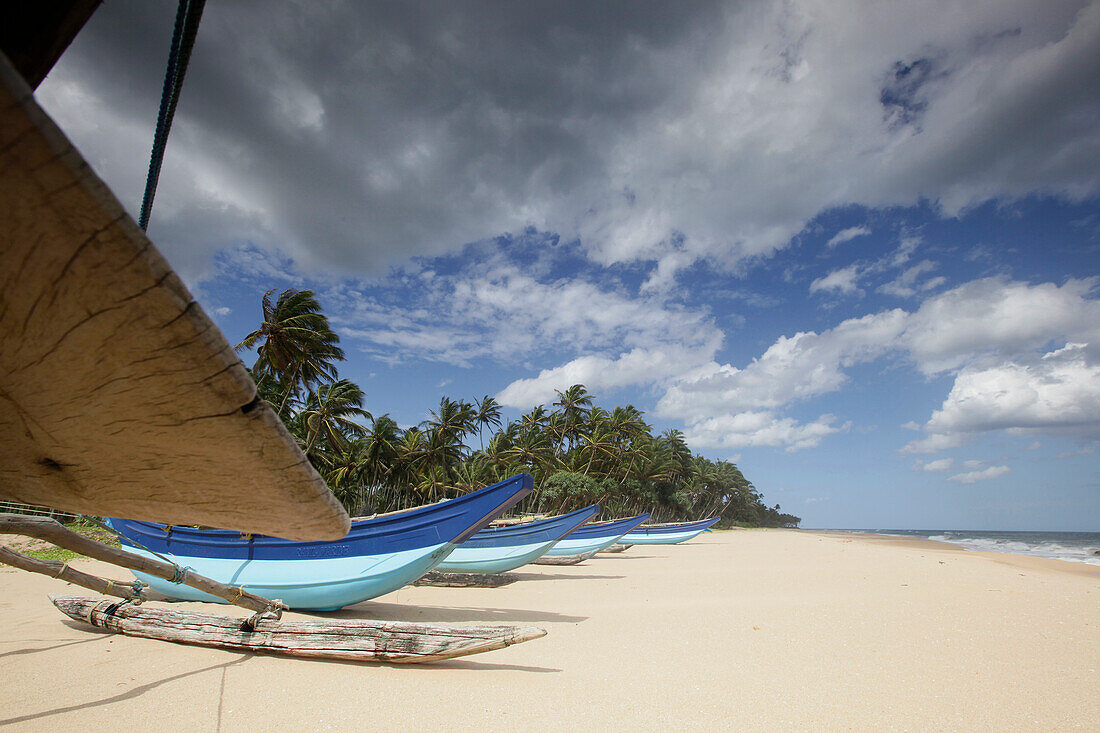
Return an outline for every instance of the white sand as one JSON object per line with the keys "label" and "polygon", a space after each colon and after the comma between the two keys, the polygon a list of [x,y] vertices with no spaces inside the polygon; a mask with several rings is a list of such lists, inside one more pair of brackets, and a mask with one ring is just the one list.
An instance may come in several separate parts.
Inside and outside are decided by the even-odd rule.
{"label": "white sand", "polygon": [[[0,724],[11,730],[442,730],[775,730],[1100,730],[1100,570],[1090,566],[957,550],[946,545],[777,530],[712,533],[680,546],[634,548],[571,567],[530,567],[516,584],[494,589],[408,588],[340,612],[349,616],[427,621],[532,622],[549,629],[549,636],[514,647],[450,662],[416,666],[335,663],[250,655],[105,634],[65,619],[46,599],[47,592],[81,592],[58,581],[13,570],[0,570]],[[79,566],[119,578],[99,564],[81,560]],[[196,609],[223,611],[224,607],[185,604]]]}

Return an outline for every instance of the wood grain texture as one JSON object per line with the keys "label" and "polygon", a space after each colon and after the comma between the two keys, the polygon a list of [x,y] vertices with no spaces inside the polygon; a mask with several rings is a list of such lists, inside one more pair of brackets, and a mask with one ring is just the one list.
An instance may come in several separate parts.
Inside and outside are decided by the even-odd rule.
{"label": "wood grain texture", "polygon": [[198,524],[305,540],[337,539],[350,527],[346,514],[274,414],[256,395],[254,384],[227,341],[111,193],[42,110],[17,72],[0,56],[0,436],[0,498],[88,514],[118,516],[177,524]]}
{"label": "wood grain texture", "polygon": [[260,619],[253,631],[242,630],[242,619],[198,612],[142,606],[95,598],[50,594],[50,601],[70,618],[122,634],[174,642],[299,657],[406,663],[435,661],[495,650],[544,636],[546,632],[541,628],[529,626],[499,626],[381,622],[351,619],[279,620]]}

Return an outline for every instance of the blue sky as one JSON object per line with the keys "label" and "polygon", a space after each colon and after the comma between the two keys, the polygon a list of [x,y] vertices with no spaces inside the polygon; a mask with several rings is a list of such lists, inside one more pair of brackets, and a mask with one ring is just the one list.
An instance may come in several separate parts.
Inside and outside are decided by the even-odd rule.
{"label": "blue sky", "polygon": [[[585,383],[601,405],[636,404],[658,430],[680,428],[696,453],[735,461],[766,497],[814,527],[1100,530],[1100,23],[1100,4],[1081,2],[851,4],[841,12],[828,3],[701,3],[673,12],[665,5],[371,6],[279,7],[259,18],[247,3],[219,2],[207,8],[176,118],[149,233],[233,343],[257,325],[263,291],[290,287],[316,290],[349,355],[340,372],[366,389],[368,410],[414,425],[444,396],[469,399],[492,393],[516,416],[573,383]],[[132,212],[138,206],[171,25],[171,8],[118,1],[101,8],[38,92],[39,99]]]}

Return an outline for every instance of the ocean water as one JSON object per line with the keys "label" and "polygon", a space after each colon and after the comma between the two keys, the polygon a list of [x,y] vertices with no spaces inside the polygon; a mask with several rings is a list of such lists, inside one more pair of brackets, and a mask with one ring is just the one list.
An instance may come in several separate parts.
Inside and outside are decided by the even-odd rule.
{"label": "ocean water", "polygon": [[1004,531],[936,530],[860,530],[868,533],[921,538],[955,544],[971,550],[1010,553],[1079,562],[1100,566],[1100,532],[1050,532]]}

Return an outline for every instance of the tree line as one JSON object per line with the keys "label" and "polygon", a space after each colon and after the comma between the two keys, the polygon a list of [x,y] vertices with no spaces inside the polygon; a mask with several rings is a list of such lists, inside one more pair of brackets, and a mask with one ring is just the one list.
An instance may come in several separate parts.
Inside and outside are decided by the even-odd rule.
{"label": "tree line", "polygon": [[373,416],[364,406],[365,394],[354,382],[339,377],[337,363],[345,359],[339,340],[312,291],[288,289],[274,298],[272,289],[262,299],[263,322],[237,345],[237,351],[254,349],[258,357],[250,370],[262,398],[275,410],[311,462],[352,516],[402,509],[466,493],[524,471],[535,476],[535,491],[514,510],[520,513],[564,513],[598,502],[604,519],[650,512],[654,522],[688,521],[722,514],[721,526],[796,526],[801,519],[764,504],[760,495],[735,464],[692,454],[679,430],[669,429],[655,436],[640,410],[629,404],[608,410],[597,405],[593,395],[580,383],[558,392],[553,404],[536,406],[516,420],[503,422],[501,407],[491,395],[469,401],[444,397],[423,423],[403,429],[387,414]]}

